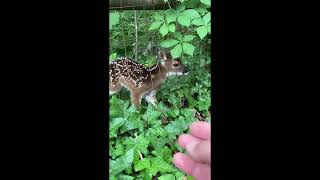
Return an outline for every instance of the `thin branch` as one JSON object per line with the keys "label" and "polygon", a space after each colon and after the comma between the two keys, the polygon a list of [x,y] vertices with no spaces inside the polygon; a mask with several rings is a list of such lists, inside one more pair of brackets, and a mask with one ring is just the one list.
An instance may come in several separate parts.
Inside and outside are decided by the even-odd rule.
{"label": "thin branch", "polygon": [[138,55],[138,29],[137,14],[137,10],[134,10],[135,25],[135,60],[137,63]]}

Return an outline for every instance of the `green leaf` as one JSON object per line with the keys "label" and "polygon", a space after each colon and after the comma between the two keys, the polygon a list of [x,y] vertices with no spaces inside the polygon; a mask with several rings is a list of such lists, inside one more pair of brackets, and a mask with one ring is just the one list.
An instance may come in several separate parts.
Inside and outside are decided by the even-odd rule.
{"label": "green leaf", "polygon": [[161,33],[163,37],[168,33],[168,26],[164,23],[160,28],[160,33]]}
{"label": "green leaf", "polygon": [[178,117],[180,112],[179,109],[175,108],[171,109],[169,112],[168,110],[168,115],[174,118]]}
{"label": "green leaf", "polygon": [[149,169],[150,167],[150,159],[146,158],[144,158],[142,162],[142,160],[139,160],[134,162],[134,170],[137,171],[135,172],[140,171],[144,169]]}
{"label": "green leaf", "polygon": [[174,37],[175,37],[180,41],[182,41],[182,34],[180,32],[176,32],[174,35]]}
{"label": "green leaf", "polygon": [[200,18],[201,17],[197,10],[193,9],[189,9],[185,10],[181,13],[178,15],[186,16],[190,18],[188,19],[193,19]]}
{"label": "green leaf", "polygon": [[159,157],[164,158],[162,159],[168,163],[170,163],[172,160],[172,150],[167,147],[168,146],[164,146],[161,148],[157,149],[153,151],[152,150],[152,154],[156,156],[157,157]]}
{"label": "green leaf", "polygon": [[109,138],[117,137],[117,133],[116,131],[124,124],[127,119],[125,118],[116,118],[112,119],[112,120],[110,124],[109,133]]}
{"label": "green leaf", "polygon": [[150,170],[145,170],[147,171],[143,171],[141,172],[142,178],[144,180],[151,180],[152,178],[152,174]]}
{"label": "green leaf", "polygon": [[185,118],[188,123],[194,122],[196,119],[194,116],[195,110],[189,109],[183,109],[182,108],[181,113]]}
{"label": "green leaf", "polygon": [[113,159],[114,158],[115,158],[121,155],[125,154],[125,148],[123,144],[118,141],[117,141],[116,145],[114,149],[115,149],[111,155]]}
{"label": "green leaf", "polygon": [[164,21],[164,16],[161,14],[157,12],[154,14],[154,16],[155,20],[160,21],[164,22],[162,21]]}
{"label": "green leaf", "polygon": [[171,22],[175,22],[177,17],[177,13],[176,10],[172,9],[169,9],[165,11],[165,15],[167,24],[169,24]]}
{"label": "green leaf", "polygon": [[203,19],[201,18],[197,18],[199,19],[195,19],[192,21],[192,25],[193,24],[197,26],[201,26],[206,24],[205,23]]}
{"label": "green leaf", "polygon": [[204,21],[206,25],[211,21],[211,14],[209,11],[203,18]]}
{"label": "green leaf", "polygon": [[197,106],[199,110],[199,111],[208,110],[209,106],[210,108],[211,102],[211,98],[208,97],[204,98],[206,97],[202,97],[202,99],[201,97],[197,103]]}
{"label": "green leaf", "polygon": [[172,23],[168,25],[168,29],[169,31],[174,33],[176,29],[175,24]]}
{"label": "green leaf", "polygon": [[[167,137],[161,137],[159,138],[155,138],[155,141],[151,141],[151,143],[154,147],[156,149],[160,149],[164,147],[167,142],[168,144],[169,140]],[[165,129],[166,134],[168,134],[166,130]]]}
{"label": "green leaf", "polygon": [[138,113],[133,113],[128,119],[125,124],[121,127],[120,132],[122,134],[128,131],[139,128],[139,127],[143,126],[142,121],[140,121],[141,115]]}
{"label": "green leaf", "polygon": [[123,116],[125,111],[129,104],[129,102],[127,101],[122,100],[117,98],[116,96],[112,96],[110,100],[109,101],[110,108],[109,109],[109,116],[112,117],[121,117]]}
{"label": "green leaf", "polygon": [[136,151],[140,151],[142,154],[146,155],[148,154],[148,150],[147,150],[149,143],[150,145],[150,140],[149,142],[142,134],[140,135],[136,138],[134,138],[130,137],[126,139],[123,143],[128,149],[132,149],[133,147]]}
{"label": "green leaf", "polygon": [[202,1],[202,3],[207,5],[210,6],[211,6],[211,0],[200,0],[201,3]]}
{"label": "green leaf", "polygon": [[156,124],[156,121],[157,123],[159,117],[160,117],[162,113],[154,109],[154,108],[152,105],[148,105],[147,111],[146,112],[143,116],[143,118],[145,121],[146,119],[149,124]]}
{"label": "green leaf", "polygon": [[127,180],[132,180],[135,178],[133,176],[125,175],[120,175],[116,177],[118,178],[116,179]]}
{"label": "green leaf", "polygon": [[170,52],[171,52],[172,58],[179,58],[181,55],[182,51],[182,47],[180,43],[174,47]]}
{"label": "green leaf", "polygon": [[110,13],[109,16],[109,23],[110,21],[109,26],[109,31],[112,27],[113,26],[119,24],[119,22],[120,14],[117,12],[113,12],[115,13]]}
{"label": "green leaf", "polygon": [[159,28],[163,23],[164,22],[155,21],[157,22],[153,22],[149,28],[148,30],[151,31]]}
{"label": "green leaf", "polygon": [[112,60],[116,59],[117,53],[112,53],[109,57],[109,62],[114,61]]}
{"label": "green leaf", "polygon": [[176,170],[171,165],[167,163],[160,157],[155,157],[151,159],[151,166],[150,170],[153,176],[157,174],[157,172],[165,173],[168,172],[173,172]]}
{"label": "green leaf", "polygon": [[207,30],[211,35],[211,24],[210,22],[207,26]]}
{"label": "green leaf", "polygon": [[160,41],[160,46],[166,48],[172,47],[173,46],[177,44],[178,43],[180,42],[174,39],[169,38],[165,40],[161,42]]}
{"label": "green leaf", "polygon": [[182,172],[178,171],[175,173],[175,175],[176,179],[179,180],[186,179],[186,177]]}
{"label": "green leaf", "polygon": [[183,49],[183,52],[189,55],[193,56],[193,54],[195,47],[191,44],[187,43],[183,43],[182,45]]}
{"label": "green leaf", "polygon": [[179,123],[179,122],[174,121],[170,123],[166,126],[165,125],[165,129],[168,133],[169,134],[175,136],[175,135],[179,135],[183,133],[182,128],[182,127]]}
{"label": "green leaf", "polygon": [[159,137],[164,137],[168,134],[167,133],[162,127],[163,126],[159,127],[155,127],[154,129],[156,133],[156,135],[161,136]]}
{"label": "green leaf", "polygon": [[192,35],[187,35],[183,37],[183,41],[185,42],[189,42],[193,40],[196,36]]}
{"label": "green leaf", "polygon": [[180,103],[180,99],[175,93],[171,93],[169,96],[168,100],[172,105],[176,105]]}
{"label": "green leaf", "polygon": [[183,15],[179,15],[177,19],[180,25],[181,24],[183,26],[188,26],[186,27],[190,26],[191,22],[191,19],[187,16]]}
{"label": "green leaf", "polygon": [[206,9],[207,8],[200,5],[196,10],[201,14],[203,14],[207,12],[209,11]]}
{"label": "green leaf", "polygon": [[199,34],[200,39],[202,39],[208,34],[207,27],[205,26],[201,26],[196,29],[198,36]]}
{"label": "green leaf", "polygon": [[185,10],[185,5],[181,4],[176,8],[177,13],[179,13]]}
{"label": "green leaf", "polygon": [[135,150],[131,149],[130,150],[126,152],[126,154],[120,157],[114,161],[115,160],[110,160],[109,163],[110,166],[109,170],[110,176],[113,176],[121,172],[129,167],[133,161],[134,151]]}
{"label": "green leaf", "polygon": [[175,180],[175,176],[171,174],[165,174],[167,175],[163,175],[159,177],[158,176],[158,180]]}

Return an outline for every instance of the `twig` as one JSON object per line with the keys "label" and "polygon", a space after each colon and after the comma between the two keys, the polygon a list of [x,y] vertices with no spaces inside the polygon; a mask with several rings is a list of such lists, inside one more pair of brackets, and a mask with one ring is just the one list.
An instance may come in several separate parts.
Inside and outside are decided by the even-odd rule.
{"label": "twig", "polygon": [[138,58],[138,32],[137,17],[137,10],[134,10],[135,24],[135,58],[136,62]]}

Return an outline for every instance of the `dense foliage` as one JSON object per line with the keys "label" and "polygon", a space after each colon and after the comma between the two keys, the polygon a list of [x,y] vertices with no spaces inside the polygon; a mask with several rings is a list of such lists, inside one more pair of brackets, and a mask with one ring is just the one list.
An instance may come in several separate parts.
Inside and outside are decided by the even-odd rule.
{"label": "dense foliage", "polygon": [[134,11],[110,11],[109,39],[110,51],[109,62],[120,56],[126,56],[131,59],[135,59],[135,47],[138,45],[138,62],[142,63],[148,66],[155,63],[155,54],[154,47],[160,47],[170,52],[173,57],[181,57],[182,61],[190,71],[188,76],[170,77],[163,85],[157,95],[158,109],[143,100],[142,107],[139,111],[131,104],[128,91],[124,89],[117,95],[110,96],[109,100],[110,108],[109,151],[110,179],[147,179],[172,180],[193,179],[186,175],[175,167],[172,162],[173,153],[184,150],[177,143],[177,138],[180,134],[187,133],[189,125],[196,120],[210,121],[211,97],[211,76],[210,72],[211,56],[211,23],[210,0],[180,0],[177,7],[165,10],[137,10],[138,34],[138,44],[136,42]]}

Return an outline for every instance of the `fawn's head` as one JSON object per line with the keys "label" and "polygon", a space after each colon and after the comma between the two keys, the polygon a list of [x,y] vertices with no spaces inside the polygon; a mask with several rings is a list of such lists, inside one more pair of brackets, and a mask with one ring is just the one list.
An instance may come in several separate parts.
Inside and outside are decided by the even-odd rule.
{"label": "fawn's head", "polygon": [[183,65],[179,59],[172,59],[170,53],[166,53],[162,51],[158,52],[158,60],[160,63],[161,68],[166,70],[168,76],[175,75],[187,75],[188,73],[188,69]]}

